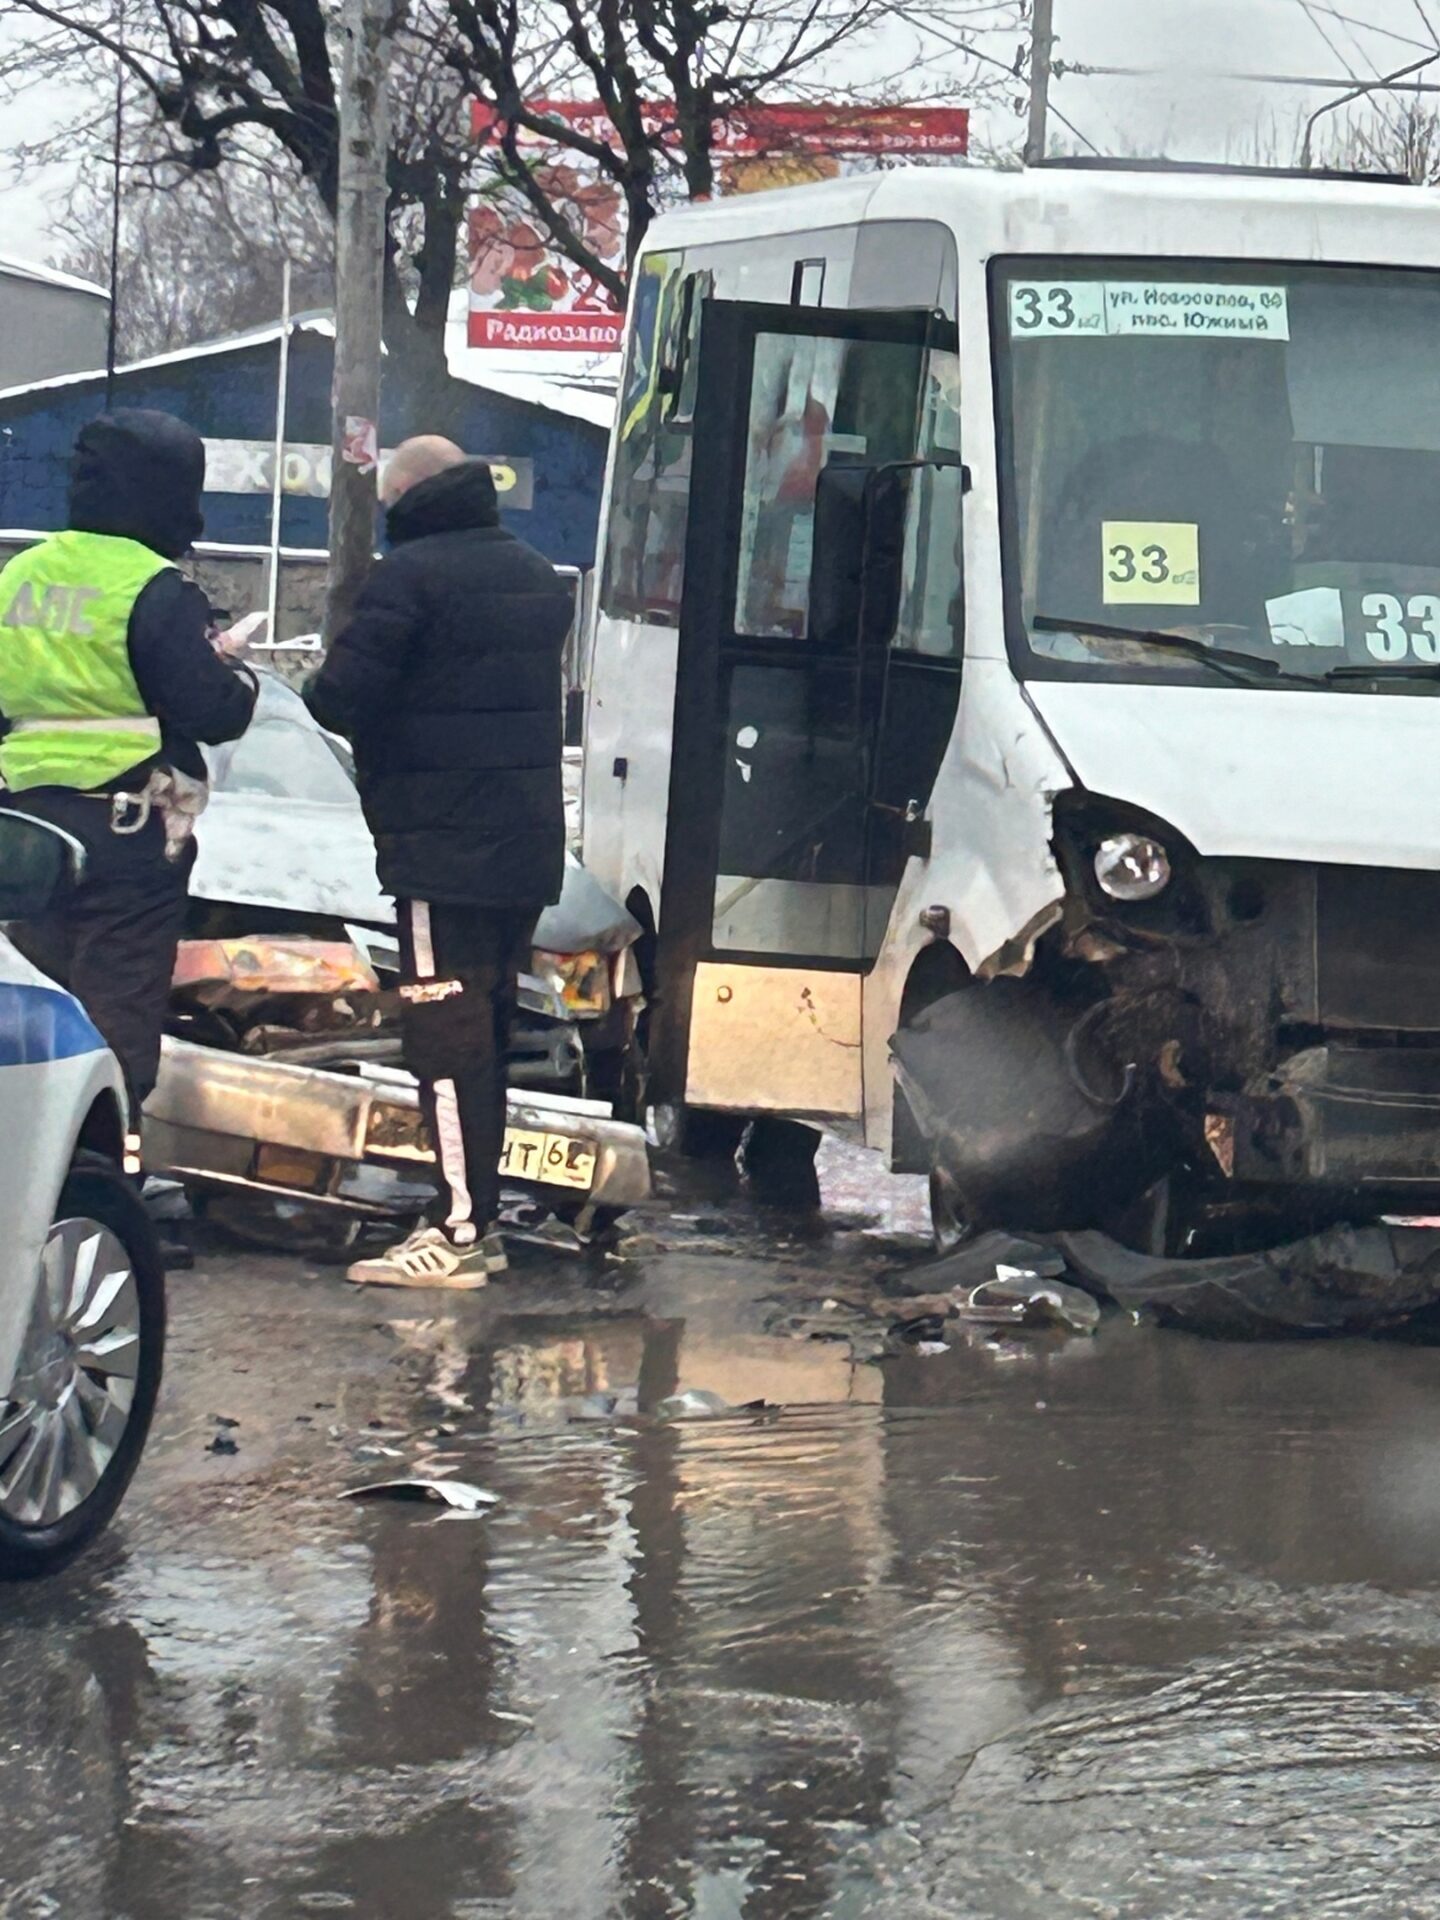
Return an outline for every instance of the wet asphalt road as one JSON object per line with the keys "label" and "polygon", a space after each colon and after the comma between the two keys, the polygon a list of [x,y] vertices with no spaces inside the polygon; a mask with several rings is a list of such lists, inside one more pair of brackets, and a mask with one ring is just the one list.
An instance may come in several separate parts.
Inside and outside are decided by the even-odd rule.
{"label": "wet asphalt road", "polygon": [[[739,1207],[723,1236],[691,1218],[660,1229],[669,1247],[596,1269],[537,1254],[482,1297],[360,1293],[300,1262],[214,1249],[173,1285],[171,1358],[162,1422],[121,1519],[103,1547],[57,1583],[0,1594],[0,1916],[81,1920],[433,1920],[863,1915],[885,1920],[1440,1915],[1433,1809],[1440,1772],[1440,1351],[1389,1344],[1219,1346],[1110,1320],[1095,1340],[1015,1336],[871,1361],[872,1340],[822,1300],[896,1257],[852,1217],[806,1239]],[[431,1460],[502,1496],[486,1518],[340,1501],[342,1488]],[[605,1415],[605,1392],[635,1387],[642,1412],[682,1386],[781,1409],[676,1425]],[[837,1338],[767,1333],[803,1308]],[[879,1183],[851,1171],[839,1204],[878,1203]],[[218,1429],[239,1451],[206,1451]]]}

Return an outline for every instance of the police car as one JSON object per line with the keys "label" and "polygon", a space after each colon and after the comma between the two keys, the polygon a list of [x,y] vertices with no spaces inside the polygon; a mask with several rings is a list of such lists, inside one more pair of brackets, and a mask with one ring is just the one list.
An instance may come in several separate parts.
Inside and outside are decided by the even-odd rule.
{"label": "police car", "polygon": [[[131,1479],[146,1441],[160,1382],[166,1326],[163,1270],[154,1232],[124,1173],[129,1118],[119,1065],[79,1004],[0,936],[0,1578],[25,1578],[55,1571],[106,1525]],[[38,914],[78,877],[83,851],[66,834],[18,812],[0,811],[0,924],[13,926]]]}

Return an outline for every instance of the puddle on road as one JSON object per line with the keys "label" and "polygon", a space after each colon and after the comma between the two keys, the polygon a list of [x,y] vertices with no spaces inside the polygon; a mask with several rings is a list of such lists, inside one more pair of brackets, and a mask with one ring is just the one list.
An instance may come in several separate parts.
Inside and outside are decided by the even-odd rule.
{"label": "puddle on road", "polygon": [[[858,1363],[845,1342],[768,1338],[764,1303],[792,1269],[843,1276],[873,1257],[859,1235],[763,1261],[748,1230],[729,1256],[668,1253],[617,1293],[581,1295],[571,1268],[529,1266],[481,1302],[361,1296],[257,1262],[178,1290],[168,1423],[113,1544],[56,1588],[7,1594],[0,1633],[0,1788],[6,1812],[0,1907],[7,1920],[299,1920],[314,1912],[381,1920],[844,1917],[927,1920],[1440,1914],[1430,1806],[1440,1778],[1440,1352],[1361,1345],[1227,1348],[1111,1323],[1092,1341],[1022,1340]],[[338,1487],[400,1468],[355,1457],[378,1434],[503,1496],[481,1520],[338,1502]],[[777,1403],[779,1411],[656,1425],[642,1415],[682,1387]],[[199,1447],[224,1366],[241,1454],[218,1464]]]}

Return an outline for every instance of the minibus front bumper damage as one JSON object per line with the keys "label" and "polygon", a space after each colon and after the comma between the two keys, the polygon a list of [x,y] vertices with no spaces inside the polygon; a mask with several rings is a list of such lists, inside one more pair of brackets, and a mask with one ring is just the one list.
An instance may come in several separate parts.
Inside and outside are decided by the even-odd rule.
{"label": "minibus front bumper damage", "polygon": [[[1040,940],[1025,978],[978,981],[934,1004],[897,1034],[893,1050],[901,1088],[964,1217],[980,1223],[1049,1231],[1106,1226],[1166,1177],[1179,1174],[1212,1205],[1270,1215],[1279,1236],[1295,1223],[1440,1213],[1440,873],[1197,857],[1166,827],[1076,794],[1056,804],[1056,850],[1067,887],[1060,923]],[[1120,817],[1166,839],[1175,871],[1153,900],[1120,904],[1096,886],[1094,851]]]}

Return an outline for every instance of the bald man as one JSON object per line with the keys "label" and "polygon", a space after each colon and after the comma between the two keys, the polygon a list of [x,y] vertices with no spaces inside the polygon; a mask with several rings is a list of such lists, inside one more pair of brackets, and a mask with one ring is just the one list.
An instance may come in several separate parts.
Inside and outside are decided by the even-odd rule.
{"label": "bald man", "polygon": [[509,1032],[520,971],[527,967],[541,909],[559,897],[564,861],[562,650],[571,619],[571,597],[549,562],[500,526],[492,473],[444,437],[422,435],[394,452],[381,479],[390,550],[374,569],[349,626],[338,636],[305,694],[317,722],[352,742],[362,803],[376,843],[379,881],[396,900],[402,955],[402,1019],[406,1063],[418,1079],[436,1151],[441,1193],[434,1218],[386,1254],[350,1268],[356,1283],[458,1289],[480,1287],[507,1264],[497,1226]]}

